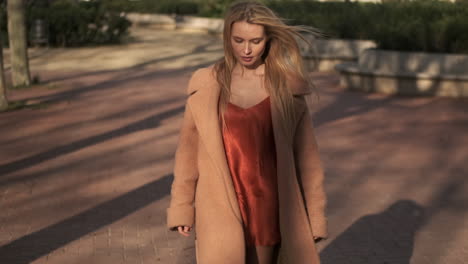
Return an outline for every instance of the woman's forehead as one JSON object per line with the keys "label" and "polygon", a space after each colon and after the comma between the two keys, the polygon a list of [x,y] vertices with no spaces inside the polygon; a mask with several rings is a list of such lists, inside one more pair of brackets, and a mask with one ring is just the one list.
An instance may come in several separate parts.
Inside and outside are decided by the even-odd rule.
{"label": "woman's forehead", "polygon": [[264,36],[264,26],[256,24],[249,23],[245,21],[238,21],[233,24],[232,27],[231,35],[237,37],[239,37],[245,39],[250,39],[262,37]]}

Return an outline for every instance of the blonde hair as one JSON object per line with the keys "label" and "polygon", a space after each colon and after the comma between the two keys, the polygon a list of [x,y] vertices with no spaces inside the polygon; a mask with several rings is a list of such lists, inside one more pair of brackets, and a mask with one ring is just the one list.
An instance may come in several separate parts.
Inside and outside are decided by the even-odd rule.
{"label": "blonde hair", "polygon": [[231,35],[232,25],[236,22],[244,21],[250,23],[264,26],[265,32],[268,40],[262,57],[265,64],[265,87],[274,105],[278,108],[284,129],[286,134],[291,140],[294,125],[299,117],[295,113],[293,108],[294,98],[292,91],[288,86],[294,79],[294,83],[303,83],[309,86],[313,86],[307,76],[303,61],[297,41],[297,38],[301,39],[310,45],[310,42],[299,32],[306,32],[318,36],[322,34],[319,31],[311,27],[303,26],[294,26],[288,25],[270,9],[263,4],[253,1],[243,1],[232,4],[225,15],[223,36],[224,44],[224,52],[225,56],[215,64],[214,68],[217,81],[220,87],[220,100],[219,98],[220,113],[223,125],[225,126],[224,115],[231,93],[230,89],[231,77],[232,72],[236,64],[236,60],[231,43]]}

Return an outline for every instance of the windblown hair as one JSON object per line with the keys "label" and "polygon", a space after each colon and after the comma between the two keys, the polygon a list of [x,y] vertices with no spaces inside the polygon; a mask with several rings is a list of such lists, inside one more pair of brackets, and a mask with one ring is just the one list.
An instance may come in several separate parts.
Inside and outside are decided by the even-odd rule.
{"label": "windblown hair", "polygon": [[299,32],[306,32],[317,36],[321,34],[319,31],[311,27],[303,26],[294,26],[288,25],[270,9],[263,4],[253,1],[237,2],[230,6],[225,16],[223,36],[224,44],[224,57],[216,63],[214,67],[217,81],[221,89],[219,105],[223,125],[225,125],[223,114],[225,111],[231,95],[231,75],[236,64],[236,60],[231,42],[232,25],[236,22],[244,21],[250,23],[264,26],[265,32],[267,37],[267,41],[262,58],[265,64],[265,87],[270,96],[270,98],[279,111],[286,135],[291,138],[292,129],[298,118],[293,110],[294,98],[292,91],[288,85],[292,85],[292,83],[302,83],[305,85],[312,86],[305,69],[297,40],[301,39],[310,45],[310,42]]}

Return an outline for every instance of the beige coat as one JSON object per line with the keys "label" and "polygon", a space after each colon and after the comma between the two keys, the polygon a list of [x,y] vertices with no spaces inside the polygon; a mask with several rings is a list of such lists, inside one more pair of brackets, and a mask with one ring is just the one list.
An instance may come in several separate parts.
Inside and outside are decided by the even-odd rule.
{"label": "beige coat", "polygon": [[[187,92],[189,96],[186,103],[184,117],[175,157],[174,178],[172,185],[170,206],[167,210],[167,226],[172,230],[181,225],[195,227],[197,263],[202,264],[244,264],[245,248],[241,216],[224,149],[220,125],[218,121],[218,103],[220,90],[210,68],[197,69],[190,79]],[[304,96],[311,91],[300,85],[290,85],[297,99],[296,110],[302,114],[296,126],[294,144],[288,144],[280,128],[279,113],[274,105],[270,104],[276,146],[281,242],[280,254],[282,263],[293,264],[320,264],[313,236],[327,238],[327,223],[325,215],[326,198],[323,187],[324,175],[310,116]]]}

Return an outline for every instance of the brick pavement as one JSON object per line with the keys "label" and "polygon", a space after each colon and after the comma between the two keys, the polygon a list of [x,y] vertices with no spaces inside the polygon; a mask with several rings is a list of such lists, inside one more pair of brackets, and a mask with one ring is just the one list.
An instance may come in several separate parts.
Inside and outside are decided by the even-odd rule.
{"label": "brick pavement", "polygon": [[[184,91],[191,71],[197,67],[210,63],[210,59],[189,55],[190,67],[179,67],[185,55],[175,56],[165,61],[154,60],[152,65],[85,72],[78,71],[58,72],[36,70],[43,80],[54,83],[55,90],[46,86],[32,90],[18,90],[10,93],[11,98],[51,103],[48,108],[36,110],[0,113],[0,263],[194,263],[193,240],[167,231],[164,225],[175,147],[184,104]],[[337,75],[332,73],[314,73],[314,79],[320,90],[320,99],[313,107],[316,132],[326,173],[326,188],[329,199],[328,212],[331,238],[318,244],[323,264],[387,263],[404,264],[456,264],[468,262],[468,225],[466,219],[468,208],[468,188],[466,178],[468,174],[468,99],[395,97],[349,92],[338,86]],[[204,39],[194,35],[199,42]]]}

